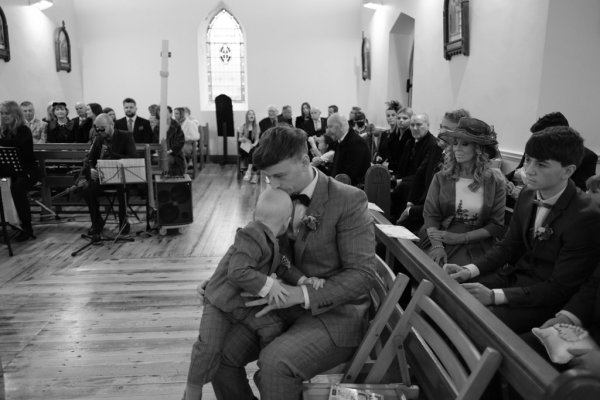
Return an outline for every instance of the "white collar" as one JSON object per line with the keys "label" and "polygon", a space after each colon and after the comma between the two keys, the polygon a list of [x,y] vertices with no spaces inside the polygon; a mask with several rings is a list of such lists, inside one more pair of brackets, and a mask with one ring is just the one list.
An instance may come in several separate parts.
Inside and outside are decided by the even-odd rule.
{"label": "white collar", "polygon": [[311,200],[314,193],[318,179],[318,172],[316,168],[315,167],[311,167],[312,171],[313,169],[314,176],[312,180],[299,194],[304,194],[308,196]]}
{"label": "white collar", "polygon": [[541,195],[539,191],[540,190],[536,190],[536,199],[543,202],[544,203],[549,205],[553,205],[555,204],[566,189],[566,185],[560,192],[553,196],[547,199],[542,199]]}

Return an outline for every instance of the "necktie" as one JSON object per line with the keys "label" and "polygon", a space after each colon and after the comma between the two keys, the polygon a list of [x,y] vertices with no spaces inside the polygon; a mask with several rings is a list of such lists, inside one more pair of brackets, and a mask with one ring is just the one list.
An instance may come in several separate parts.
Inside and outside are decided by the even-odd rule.
{"label": "necktie", "polygon": [[552,207],[552,205],[544,202],[540,200],[536,199],[534,199],[533,202],[533,204],[539,207],[541,207],[551,209]]}
{"label": "necktie", "polygon": [[128,125],[128,131],[131,132],[133,131],[133,120],[130,118],[128,118],[128,122],[127,127]]}
{"label": "necktie", "polygon": [[290,196],[292,201],[298,201],[303,205],[306,207],[310,206],[311,198],[305,194],[293,194]]}

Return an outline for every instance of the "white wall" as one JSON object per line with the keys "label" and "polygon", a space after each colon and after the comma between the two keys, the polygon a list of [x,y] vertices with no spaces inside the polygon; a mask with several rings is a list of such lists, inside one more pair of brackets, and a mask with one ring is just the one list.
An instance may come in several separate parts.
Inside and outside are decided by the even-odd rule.
{"label": "white wall", "polygon": [[[7,63],[0,60],[0,101],[14,100],[18,102],[29,100],[34,104],[38,117],[44,117],[47,103],[56,100],[66,101],[70,106],[70,115],[74,115],[73,104],[82,97],[82,81],[80,55],[81,43],[73,6],[73,0],[61,0],[55,2],[55,6],[42,12],[30,6],[26,0],[3,0],[0,4],[6,16],[9,33],[11,60]],[[61,26],[64,19],[70,40],[72,55],[72,70],[69,74],[65,71],[56,72],[54,41],[55,29]]]}
{"label": "white wall", "polygon": [[[223,2],[216,0],[195,1],[191,0],[157,1],[137,0],[76,0],[75,6],[81,27],[85,26],[81,37],[86,46],[83,53],[83,68],[84,96],[87,102],[93,101],[118,109],[117,114],[121,114],[120,106],[123,98],[129,96],[136,98],[142,116],[147,115],[147,105],[160,102],[160,40],[169,39],[171,50],[168,105],[174,106],[187,105],[202,123],[208,122],[211,130],[211,154],[221,154],[221,139],[216,137],[215,114],[203,100],[206,95],[199,79],[199,71],[205,71],[204,58],[204,32],[209,21],[205,19],[223,4],[242,24],[247,41],[248,85],[249,107],[255,109],[260,118],[265,117],[268,104],[291,104],[295,116],[300,114],[300,105],[304,100],[321,108],[326,116],[326,107],[333,102],[346,111],[356,103],[357,91],[354,83],[359,73],[361,31],[360,33],[361,0],[231,0]],[[243,123],[244,111],[235,112],[236,125]],[[234,144],[232,138],[228,146],[230,155]]]}
{"label": "white wall", "polygon": [[[470,0],[470,56],[454,56],[449,62],[442,57],[442,21],[443,0],[384,0],[385,7],[375,12],[363,10],[362,28],[372,36],[372,63],[388,66],[389,33],[401,12],[415,18],[415,43],[413,105],[415,111],[429,113],[434,134],[445,111],[460,107],[470,110],[472,115],[493,124],[498,132],[501,150],[521,153],[529,134],[529,127],[540,116],[551,111],[561,110],[584,137],[589,147],[600,154],[600,138],[597,134],[597,111],[599,107],[600,79],[600,53],[598,46],[600,35],[600,2],[595,0],[559,1],[540,0],[532,1],[506,0],[501,2]],[[371,82],[360,83],[359,104],[366,108],[368,117],[384,124],[385,97],[390,83],[386,75],[375,74]]]}

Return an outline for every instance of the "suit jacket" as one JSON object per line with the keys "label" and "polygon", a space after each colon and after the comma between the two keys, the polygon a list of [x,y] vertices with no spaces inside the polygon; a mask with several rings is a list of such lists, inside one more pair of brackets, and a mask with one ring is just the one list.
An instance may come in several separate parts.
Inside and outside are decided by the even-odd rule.
{"label": "suit jacket", "polygon": [[[132,134],[126,131],[115,130],[109,143],[99,135],[96,135],[93,142],[90,150],[84,163],[83,175],[89,180],[90,178],[90,169],[96,167],[98,159],[111,159],[132,158],[136,158],[137,156],[135,145]],[[103,151],[103,146],[106,146],[104,153]]]}
{"label": "suit jacket", "polygon": [[362,138],[351,129],[350,129],[342,141],[337,145],[331,170],[331,176],[334,177],[338,174],[346,174],[350,177],[352,185],[355,186],[364,182],[364,178],[367,170],[370,166],[370,159],[368,146]]}
{"label": "suit jacket", "polygon": [[[424,219],[423,231],[430,227],[446,229],[455,215],[456,209],[456,181],[438,172],[434,177],[428,192],[425,203],[423,215]],[[500,237],[503,233],[505,206],[505,185],[504,178],[492,171],[488,171],[489,175],[483,180],[483,204],[477,220],[477,228],[482,228],[488,231],[492,237]]]}
{"label": "suit jacket", "polygon": [[327,127],[327,119],[325,118],[320,118],[321,124],[321,129],[317,131],[315,128],[313,119],[304,123],[302,128],[307,134],[307,136],[320,136],[324,134],[325,134]]}
{"label": "suit jacket", "polygon": [[[584,155],[581,163],[571,177],[577,187],[586,192],[586,187],[585,183],[587,179],[595,174],[598,157],[594,152],[586,147],[584,147]],[[522,168],[524,164],[525,154],[524,154],[515,170],[511,171],[506,176],[508,180],[512,181],[516,169]],[[510,207],[513,204],[509,204]]]}
{"label": "suit jacket", "polygon": [[535,218],[535,208],[533,204],[535,191],[527,188],[523,189],[517,201],[509,229],[502,243],[493,248],[486,256],[475,262],[482,275],[498,270],[508,264],[500,273],[514,278],[515,285],[503,289],[508,301],[508,306],[524,307],[555,306],[559,307],[565,304],[591,274],[600,256],[600,235],[596,234],[600,223],[600,207],[593,202],[590,197],[576,188],[573,182],[569,181],[565,190],[548,214],[542,225],[548,233],[546,237],[533,239],[533,222]]}
{"label": "suit jacket", "polygon": [[563,309],[572,313],[580,319],[584,327],[588,329],[595,341],[600,344],[600,264],[598,264],[591,278],[586,281],[575,295],[571,299]]}
{"label": "suit jacket", "polygon": [[72,133],[73,131],[73,141],[77,143],[88,143],[90,140],[90,131],[94,122],[90,118],[86,118],[81,125],[79,117],[76,117],[70,120],[73,122]]}
{"label": "suit jacket", "polygon": [[302,275],[300,271],[292,267],[280,270],[281,258],[278,242],[271,231],[262,223],[258,221],[252,221],[243,228],[238,229],[234,243],[220,261],[207,286],[205,293],[210,302],[224,312],[231,312],[235,310],[245,310],[249,312],[253,309],[245,307],[246,299],[240,296],[241,292],[248,292],[257,295],[264,286],[269,274],[283,271],[282,278],[286,279],[291,285],[296,285]]}
{"label": "suit jacket", "polygon": [[260,133],[261,135],[267,130],[278,125],[276,121],[274,125],[268,116],[260,121],[259,122]]}
{"label": "suit jacket", "polygon": [[402,157],[399,163],[398,171],[394,171],[396,177],[400,177],[405,181],[410,181],[414,180],[415,175],[419,169],[426,168],[432,156],[436,160],[440,158],[442,152],[441,148],[437,145],[437,140],[429,131],[427,134],[416,143],[415,139],[411,136],[404,147]]}
{"label": "suit jacket", "polygon": [[399,129],[388,130],[388,137],[387,148],[385,152],[384,162],[386,159],[389,163],[388,167],[391,173],[400,178],[399,169],[403,153],[407,143],[412,137],[410,129],[407,129],[403,131]]}
{"label": "suit jacket", "polygon": [[315,231],[302,224],[294,244],[294,264],[308,277],[314,276],[326,279],[325,287],[315,291],[312,286],[307,286],[310,304],[310,313],[322,321],[336,346],[353,347],[359,344],[368,324],[367,312],[370,303],[369,292],[374,282],[375,241],[373,220],[368,210],[366,194],[362,191],[328,177],[318,171],[318,180],[305,216],[314,216],[318,222]]}
{"label": "suit jacket", "polygon": [[[133,130],[133,137],[136,143],[158,143],[158,141],[155,141],[153,131],[148,120],[141,117],[137,116],[134,123]],[[123,117],[115,122],[115,128],[120,129],[118,130],[128,131],[127,122],[127,117]]]}
{"label": "suit jacket", "polygon": [[365,139],[369,148],[371,163],[376,163],[376,158],[381,156],[382,162],[388,158],[389,154],[388,142],[389,140],[389,130],[385,130],[387,131],[380,132],[379,137],[375,140],[373,132],[368,133]]}
{"label": "suit jacket", "polygon": [[[425,202],[429,188],[435,174],[439,171],[443,161],[443,153],[441,150],[437,158],[435,153],[432,153],[423,167],[418,169],[413,180],[411,189],[409,194],[408,201],[414,204],[414,206],[421,207]],[[415,211],[411,207],[411,214]]]}
{"label": "suit jacket", "polygon": [[304,130],[306,129],[305,126],[309,121],[310,123],[310,118],[309,120],[305,120],[303,116],[301,115],[297,117],[296,117],[294,125],[297,128]]}

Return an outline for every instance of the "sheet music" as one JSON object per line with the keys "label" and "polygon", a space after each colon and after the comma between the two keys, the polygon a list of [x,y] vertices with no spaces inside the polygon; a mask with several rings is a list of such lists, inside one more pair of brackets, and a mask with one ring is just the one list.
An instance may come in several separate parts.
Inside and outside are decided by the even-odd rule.
{"label": "sheet music", "polygon": [[401,239],[406,239],[416,241],[421,240],[409,230],[403,226],[393,225],[376,224],[376,226],[382,230],[385,234],[391,237]]}
{"label": "sheet music", "polygon": [[368,208],[369,210],[373,210],[379,212],[383,214],[384,212],[377,204],[370,202],[368,204]]}
{"label": "sheet music", "polygon": [[[104,160],[98,160],[96,166],[99,174],[100,184],[104,185],[109,184],[140,183],[146,182],[146,177],[145,160],[142,158],[132,158],[130,159]],[[121,168],[124,172],[125,182],[122,182]]]}
{"label": "sheet music", "polygon": [[250,153],[250,152],[253,147],[251,142],[247,141],[245,142],[240,142],[240,148],[246,152],[246,153]]}

